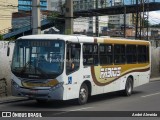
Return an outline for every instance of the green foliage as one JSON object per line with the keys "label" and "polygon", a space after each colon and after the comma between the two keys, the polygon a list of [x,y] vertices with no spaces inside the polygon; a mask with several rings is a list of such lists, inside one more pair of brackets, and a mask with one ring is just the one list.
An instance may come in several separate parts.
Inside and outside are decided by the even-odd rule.
{"label": "green foliage", "polygon": [[144,22],[144,27],[150,27],[150,22],[147,20],[142,21]]}
{"label": "green foliage", "polygon": [[0,40],[3,40],[3,35],[0,34]]}
{"label": "green foliage", "polygon": [[6,39],[8,41],[13,41],[17,39],[13,36],[13,37]]}
{"label": "green foliage", "polygon": [[49,20],[54,23],[56,19],[57,21],[58,17],[59,19],[60,13],[56,12],[52,12],[48,17],[48,21]]}
{"label": "green foliage", "polygon": [[3,40],[3,35],[0,34],[0,42],[1,40],[14,41],[16,38],[14,36],[10,38],[4,39]]}
{"label": "green foliage", "polygon": [[160,23],[158,24],[151,25],[151,27],[158,28],[160,28]]}
{"label": "green foliage", "polygon": [[56,12],[52,12],[48,17],[48,21],[49,19],[51,23],[52,22],[56,28],[60,30],[61,32],[64,31],[65,24],[65,20],[63,16],[63,19],[60,14],[61,13]]}

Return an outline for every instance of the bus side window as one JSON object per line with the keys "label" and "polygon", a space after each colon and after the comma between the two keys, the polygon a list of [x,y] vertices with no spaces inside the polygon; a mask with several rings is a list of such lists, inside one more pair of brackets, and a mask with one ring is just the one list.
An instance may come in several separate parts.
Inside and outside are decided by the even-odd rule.
{"label": "bus side window", "polygon": [[136,45],[127,45],[126,48],[126,60],[128,64],[135,64],[137,61],[137,50]]}
{"label": "bus side window", "polygon": [[111,44],[101,44],[99,45],[99,49],[100,63],[102,65],[108,65],[113,63],[113,50],[111,49],[113,49]]}
{"label": "bus side window", "polygon": [[66,53],[67,51],[66,60],[66,74],[69,74],[79,69],[80,63],[80,47],[81,47],[79,43],[70,43],[72,44],[67,44],[67,49]]}
{"label": "bus side window", "polygon": [[114,46],[114,63],[117,64],[125,64],[125,60],[126,62],[125,57],[125,45],[117,44],[115,45]]}
{"label": "bus side window", "polygon": [[98,63],[98,44],[85,43],[84,45],[83,43],[83,64],[84,66],[97,65]]}
{"label": "bus side window", "polygon": [[148,62],[148,56],[147,58],[148,53],[147,46],[143,45],[138,45],[138,62],[140,63],[144,63]]}

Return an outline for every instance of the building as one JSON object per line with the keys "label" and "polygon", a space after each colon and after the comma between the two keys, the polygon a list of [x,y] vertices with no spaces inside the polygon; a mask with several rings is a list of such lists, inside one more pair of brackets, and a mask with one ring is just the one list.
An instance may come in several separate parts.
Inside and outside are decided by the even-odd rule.
{"label": "building", "polygon": [[[29,24],[30,20],[31,21],[29,16],[27,17],[23,17],[28,15],[23,15],[27,13],[24,13],[31,10],[32,0],[0,0],[0,34],[5,34],[14,29],[18,27],[22,27],[22,25],[26,24],[25,25]],[[47,8],[47,1],[45,0],[40,0],[41,10],[46,10]],[[19,12],[19,16],[18,18],[20,19],[15,19],[15,17],[12,17],[12,13],[17,13],[15,12]],[[26,11],[24,12],[22,14],[22,11]],[[23,22],[24,24],[22,24]]]}
{"label": "building", "polygon": [[[25,27],[29,26],[32,27],[32,15],[31,17],[32,13],[31,11],[32,9],[32,0],[17,0],[18,2],[18,12],[13,14],[12,19],[13,19],[12,22],[12,29],[13,27],[12,31]],[[47,17],[46,12],[47,14],[47,0],[40,0],[41,14],[41,20],[46,19]]]}
{"label": "building", "polygon": [[48,0],[47,3],[47,10],[54,11],[62,12],[64,9],[65,0]]}
{"label": "building", "polygon": [[[122,25],[124,25],[124,15],[122,14],[118,15],[110,15],[109,18],[109,23],[112,27],[110,28],[121,28]],[[133,25],[132,22],[132,14],[126,14],[126,26],[132,26]]]}
{"label": "building", "polygon": [[5,0],[0,0],[0,34],[4,34],[8,32],[10,28],[11,30],[12,26],[12,23],[11,25],[12,21],[12,14],[13,12],[17,12],[18,10],[18,6],[17,8],[18,4],[18,0],[11,0],[5,1],[7,0],[3,1]]}
{"label": "building", "polygon": [[[32,0],[18,0],[18,7],[19,5],[18,10],[21,11],[30,11],[32,9],[31,4],[32,6]],[[40,4],[41,10],[47,10],[47,0],[41,0],[40,0]],[[49,1],[51,0],[48,0]]]}
{"label": "building", "polygon": [[[124,14],[119,14],[121,15],[109,15],[109,23],[112,29],[113,28],[117,28],[115,29],[120,28],[121,28],[122,25],[124,25]],[[112,2],[112,6],[117,6],[125,4],[131,4],[131,1],[125,0],[114,0],[116,1]],[[132,18],[132,14],[126,14],[126,25],[128,26],[132,26],[133,25],[132,21],[133,22]]]}
{"label": "building", "polygon": [[[78,18],[74,20],[74,32],[83,33],[87,33],[91,34],[95,33],[95,17],[91,17],[89,18]],[[65,1],[67,0],[40,0],[41,3],[40,3],[43,7],[40,8],[46,9],[50,11],[57,11],[63,13],[64,13],[64,9]],[[74,3],[73,4],[77,3],[79,4],[78,9],[86,9],[90,8],[95,7],[95,1],[93,0],[73,0]],[[29,10],[27,11],[31,10],[30,5],[32,4],[31,1],[32,0],[19,0],[19,10]],[[108,17],[106,16],[100,16],[99,19],[99,33],[101,33],[103,29],[103,28],[108,26]]]}
{"label": "building", "polygon": [[[96,18],[94,17],[81,17],[74,20],[74,32],[79,33],[83,33],[88,35],[92,35],[94,34],[96,29],[95,26]],[[76,10],[83,10],[88,9],[95,8],[96,4],[95,0],[74,0],[74,5],[72,6],[77,6],[73,8]],[[99,20],[98,18],[99,24],[99,33],[101,34],[103,29],[105,28],[103,27],[108,27],[108,16],[99,16]],[[100,4],[97,5],[101,6]]]}
{"label": "building", "polygon": [[[74,19],[74,28],[73,28],[75,33],[84,33],[88,32],[88,31],[93,33],[93,17],[89,18],[80,18]],[[52,11],[57,11],[63,13],[64,13],[64,10],[65,0],[48,0],[47,3],[47,10]],[[91,2],[93,0],[73,0],[74,4],[73,2],[73,7],[75,4],[79,4],[79,7],[81,7],[81,9],[85,7],[87,8],[86,3],[90,2],[89,1]]]}
{"label": "building", "polygon": [[[32,19],[31,12],[29,11],[21,11],[19,12],[13,13],[12,16],[12,30],[14,31],[15,30],[29,26],[32,28]],[[42,11],[41,12],[41,20],[46,20],[47,19],[47,15],[51,14],[47,11],[45,10],[44,10]]]}

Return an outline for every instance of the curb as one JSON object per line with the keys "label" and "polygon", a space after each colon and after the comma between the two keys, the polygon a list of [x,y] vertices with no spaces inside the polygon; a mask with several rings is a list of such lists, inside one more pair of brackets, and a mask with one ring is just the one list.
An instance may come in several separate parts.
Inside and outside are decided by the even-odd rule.
{"label": "curb", "polygon": [[150,82],[160,81],[160,77],[156,78],[152,78],[151,77]]}

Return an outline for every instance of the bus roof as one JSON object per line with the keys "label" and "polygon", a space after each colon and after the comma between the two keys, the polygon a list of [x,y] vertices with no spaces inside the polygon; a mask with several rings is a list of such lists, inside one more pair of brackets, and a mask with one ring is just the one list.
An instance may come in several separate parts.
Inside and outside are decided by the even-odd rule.
{"label": "bus roof", "polygon": [[31,35],[25,36],[18,38],[18,40],[22,40],[24,39],[31,40],[35,39],[42,40],[53,40],[58,39],[70,42],[88,43],[108,43],[113,44],[111,43],[116,44],[142,44],[145,45],[143,44],[147,45],[150,44],[149,41],[141,40],[136,40],[123,38],[119,39],[121,38],[116,38],[104,37],[106,38],[98,37],[93,37],[78,35],[69,35],[53,34],[41,34],[39,35]]}

